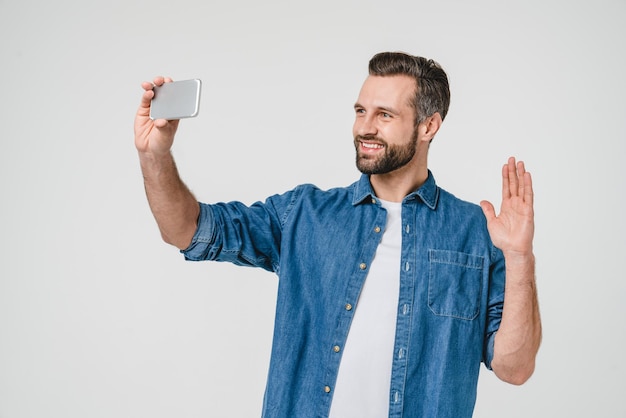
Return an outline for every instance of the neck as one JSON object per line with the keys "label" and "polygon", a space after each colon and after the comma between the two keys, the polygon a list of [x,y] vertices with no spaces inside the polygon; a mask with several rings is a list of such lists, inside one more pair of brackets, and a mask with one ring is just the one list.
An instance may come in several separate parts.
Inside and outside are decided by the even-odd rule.
{"label": "neck", "polygon": [[386,174],[375,174],[370,176],[370,181],[376,195],[381,199],[392,202],[401,202],[406,196],[419,188],[428,179],[428,172],[426,164],[421,164],[418,166],[405,166]]}

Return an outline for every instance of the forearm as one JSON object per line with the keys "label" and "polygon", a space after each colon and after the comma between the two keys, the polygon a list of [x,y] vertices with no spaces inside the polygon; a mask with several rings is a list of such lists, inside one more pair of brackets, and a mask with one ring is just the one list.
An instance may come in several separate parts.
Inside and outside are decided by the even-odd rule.
{"label": "forearm", "polygon": [[197,200],[181,180],[171,153],[158,156],[148,152],[140,152],[139,155],[146,193],[151,210],[156,220],[164,241],[181,249],[187,248],[191,242],[196,229],[199,212],[199,206]]}
{"label": "forearm", "polygon": [[538,305],[535,277],[535,260],[532,254],[521,256],[509,256],[505,255],[506,269],[506,282],[504,302],[501,324],[495,337],[494,348],[494,357],[491,364],[494,371],[500,379],[513,384],[522,384],[533,374],[535,365],[535,359],[541,340],[541,323]]}

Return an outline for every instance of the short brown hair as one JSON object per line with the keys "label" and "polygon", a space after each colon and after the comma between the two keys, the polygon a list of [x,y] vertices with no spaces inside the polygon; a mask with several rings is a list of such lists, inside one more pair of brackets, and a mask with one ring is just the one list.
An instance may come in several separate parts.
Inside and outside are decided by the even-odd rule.
{"label": "short brown hair", "polygon": [[450,94],[448,78],[445,72],[439,64],[433,60],[400,52],[382,52],[373,56],[369,63],[369,74],[377,76],[406,75],[416,79],[416,96],[413,105],[416,111],[416,125],[422,122],[436,112],[439,112],[443,121],[447,113],[450,102]]}

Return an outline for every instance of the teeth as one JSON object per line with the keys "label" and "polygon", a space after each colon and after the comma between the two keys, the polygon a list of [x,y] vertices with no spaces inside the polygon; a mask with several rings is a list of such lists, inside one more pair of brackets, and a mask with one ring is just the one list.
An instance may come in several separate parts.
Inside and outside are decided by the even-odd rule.
{"label": "teeth", "polygon": [[383,145],[370,143],[362,143],[363,147],[373,149],[378,149],[383,148]]}

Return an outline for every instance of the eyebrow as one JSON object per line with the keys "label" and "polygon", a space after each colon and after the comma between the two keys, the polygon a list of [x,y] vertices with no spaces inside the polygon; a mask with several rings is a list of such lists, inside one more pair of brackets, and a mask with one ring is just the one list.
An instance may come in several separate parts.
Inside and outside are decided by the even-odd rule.
{"label": "eyebrow", "polygon": [[[400,113],[395,109],[391,107],[377,106],[375,108],[380,111],[385,111],[383,112],[391,113],[397,115]],[[365,106],[364,106],[357,102],[357,103],[353,104],[355,109],[360,108],[365,108]]]}

